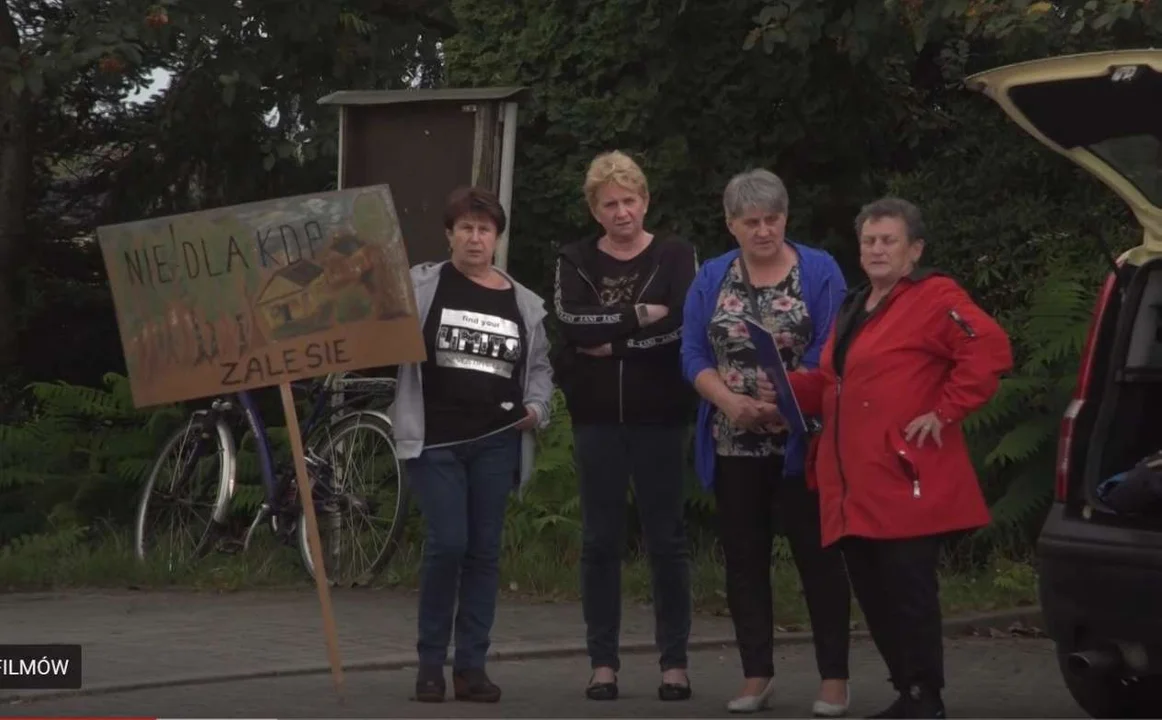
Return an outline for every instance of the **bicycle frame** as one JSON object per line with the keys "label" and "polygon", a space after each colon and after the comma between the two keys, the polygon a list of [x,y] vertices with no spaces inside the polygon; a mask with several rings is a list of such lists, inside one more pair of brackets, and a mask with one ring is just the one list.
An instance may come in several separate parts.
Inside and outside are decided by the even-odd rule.
{"label": "bicycle frame", "polygon": [[[251,391],[240,391],[212,399],[209,408],[193,410],[185,429],[173,432],[165,446],[165,454],[159,455],[150,476],[150,483],[155,482],[163,458],[194,432],[193,448],[174,481],[170,494],[188,482],[207,444],[213,445],[222,467],[217,486],[217,494],[207,530],[198,546],[198,552],[205,552],[220,539],[232,540],[221,534],[226,528],[228,510],[236,487],[238,442],[235,435],[238,428],[236,412],[240,410],[245,424],[254,435],[264,493],[264,500],[241,540],[242,551],[247,548],[254,533],[263,521],[269,519],[274,533],[284,535],[279,523],[289,514],[301,512],[288,493],[293,476],[276,469],[274,453],[267,428]],[[311,407],[299,430],[304,444],[311,443],[311,435],[320,425],[329,426],[336,423],[369,416],[390,427],[392,423],[387,413],[374,407],[363,407],[345,411],[350,406],[376,397],[383,388],[383,396],[390,404],[395,381],[389,378],[359,377],[347,378],[344,372],[291,385],[297,387],[307,384]],[[312,444],[305,447],[308,465],[323,463],[322,472],[315,478],[323,499],[334,494],[327,471],[330,464],[313,452]],[[139,503],[135,544],[138,557],[142,557],[141,525],[148,499],[143,493]],[[355,390],[350,398],[343,397],[349,390]],[[184,454],[179,447],[179,458]]]}
{"label": "bicycle frame", "polygon": [[[241,391],[233,395],[241,406],[247,424],[255,439],[265,496],[265,503],[270,510],[279,510],[282,501],[276,473],[273,454],[266,428],[250,391]],[[312,407],[306,420],[300,424],[302,438],[308,438],[317,425],[328,415],[337,414],[341,409],[358,401],[359,397],[341,403],[337,406],[331,406],[322,400],[330,393],[331,379],[319,383],[314,382],[309,385],[313,388],[311,395]],[[384,381],[378,379],[369,381],[376,384]],[[346,380],[344,384],[355,384]],[[382,412],[377,414],[386,418]]]}
{"label": "bicycle frame", "polygon": [[[245,533],[242,541],[243,551],[247,548],[254,533],[263,521],[269,518],[275,523],[273,529],[278,532],[277,522],[287,511],[298,512],[296,507],[287,507],[288,475],[278,473],[268,431],[251,391],[241,391],[213,400],[209,409],[195,411],[190,421],[200,423],[202,429],[188,463],[177,483],[183,485],[201,454],[202,446],[214,433],[222,446],[221,459],[227,472],[220,485],[211,521],[214,526],[221,528],[225,522],[229,504],[235,490],[237,446],[228,416],[240,409],[246,425],[254,435],[264,493],[264,500]],[[300,423],[300,434],[305,444],[318,425],[333,423],[338,416],[348,417],[373,416],[390,427],[391,421],[386,413],[378,409],[358,408],[344,413],[344,409],[376,395],[374,389],[382,387],[386,390],[394,386],[394,378],[345,378],[341,372],[302,383],[292,383],[293,387],[308,386],[311,408],[305,422]],[[326,497],[329,481],[324,475],[318,478],[320,497]],[[372,391],[355,391],[349,399],[343,397],[345,391],[367,385]],[[310,446],[303,448],[308,454],[307,461],[311,464],[312,456]]]}
{"label": "bicycle frame", "polygon": [[266,504],[271,508],[277,507],[277,479],[275,475],[273,454],[266,428],[252,395],[249,391],[242,391],[233,395],[243,409],[243,415],[249,428],[255,439]]}

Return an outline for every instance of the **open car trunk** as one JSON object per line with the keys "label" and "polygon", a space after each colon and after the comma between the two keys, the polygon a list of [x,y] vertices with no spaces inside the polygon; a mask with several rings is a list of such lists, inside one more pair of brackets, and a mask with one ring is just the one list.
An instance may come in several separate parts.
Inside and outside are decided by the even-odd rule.
{"label": "open car trunk", "polygon": [[[1151,497],[1162,485],[1156,479],[1149,488],[1142,486],[1147,480],[1141,471],[1130,478],[1141,492],[1126,493],[1127,485],[1119,487],[1121,497],[1106,504],[1098,494],[1100,484],[1113,480],[1107,488],[1127,481],[1121,474],[1128,472],[1145,459],[1162,451],[1162,261],[1161,257],[1146,261],[1140,268],[1126,267],[1121,274],[1120,290],[1102,321],[1113,324],[1112,341],[1107,350],[1107,361],[1097,377],[1087,402],[1095,408],[1091,433],[1077,437],[1078,442],[1085,442],[1084,461],[1074,470],[1082,474],[1084,499],[1096,509],[1138,526],[1162,529],[1162,495]],[[1130,496],[1139,507],[1127,506],[1125,501]],[[1162,478],[1162,467],[1150,472]]]}
{"label": "open car trunk", "polygon": [[[1035,139],[1089,171],[1125,201],[1143,228],[1143,243],[1132,251],[1131,264],[1138,264],[1141,254],[1162,254],[1162,48],[1088,53],[1019,63],[967,77],[966,84],[996,102],[1004,112]],[[1091,242],[1091,238],[1078,237],[1078,242]]]}
{"label": "open car trunk", "polygon": [[1073,426],[1068,460],[1067,504],[1097,521],[1162,529],[1162,496],[1158,510],[1143,516],[1102,502],[1097,491],[1101,483],[1129,470],[1149,455],[1162,451],[1162,49],[1145,49],[1087,53],[1019,63],[973,75],[966,83],[995,101],[1010,118],[1037,140],[1092,173],[1126,202],[1143,229],[1142,242],[1117,260],[1100,240],[1078,234],[1076,242],[1093,243],[1095,252],[1103,252],[1116,274],[1116,287],[1101,312],[1093,342],[1093,362]]}

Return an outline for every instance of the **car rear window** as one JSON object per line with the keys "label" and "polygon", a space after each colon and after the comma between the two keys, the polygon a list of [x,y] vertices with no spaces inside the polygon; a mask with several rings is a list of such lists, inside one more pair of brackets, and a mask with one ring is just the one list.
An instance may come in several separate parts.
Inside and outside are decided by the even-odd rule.
{"label": "car rear window", "polygon": [[1118,68],[1111,67],[1109,76],[1051,81],[1014,87],[1009,93],[1011,100],[1039,131],[1054,142],[1067,149],[1084,147],[1102,159],[1134,185],[1153,204],[1162,206],[1162,75],[1147,66],[1129,66]]}

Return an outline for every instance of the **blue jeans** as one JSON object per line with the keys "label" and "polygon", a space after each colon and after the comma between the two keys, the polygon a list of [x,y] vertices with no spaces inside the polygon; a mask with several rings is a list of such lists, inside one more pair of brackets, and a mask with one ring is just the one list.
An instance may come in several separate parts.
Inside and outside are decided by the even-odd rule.
{"label": "blue jeans", "polygon": [[482,439],[423,451],[419,457],[405,462],[410,484],[425,520],[425,542],[420,585],[417,649],[421,666],[442,666],[446,659],[455,621],[455,670],[484,667],[490,644],[490,632],[494,621],[499,579],[499,557],[508,495],[516,483],[520,445],[519,431],[510,429]]}

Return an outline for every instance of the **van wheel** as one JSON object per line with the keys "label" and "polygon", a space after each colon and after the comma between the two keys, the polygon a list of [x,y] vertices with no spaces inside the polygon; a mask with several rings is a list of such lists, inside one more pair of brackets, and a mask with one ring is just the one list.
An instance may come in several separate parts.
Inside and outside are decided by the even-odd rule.
{"label": "van wheel", "polygon": [[1063,678],[1071,695],[1081,708],[1092,718],[1162,718],[1162,684],[1157,677],[1127,680],[1114,676],[1095,673],[1083,675],[1077,673],[1068,667],[1067,660],[1068,653],[1058,651],[1058,661]]}

